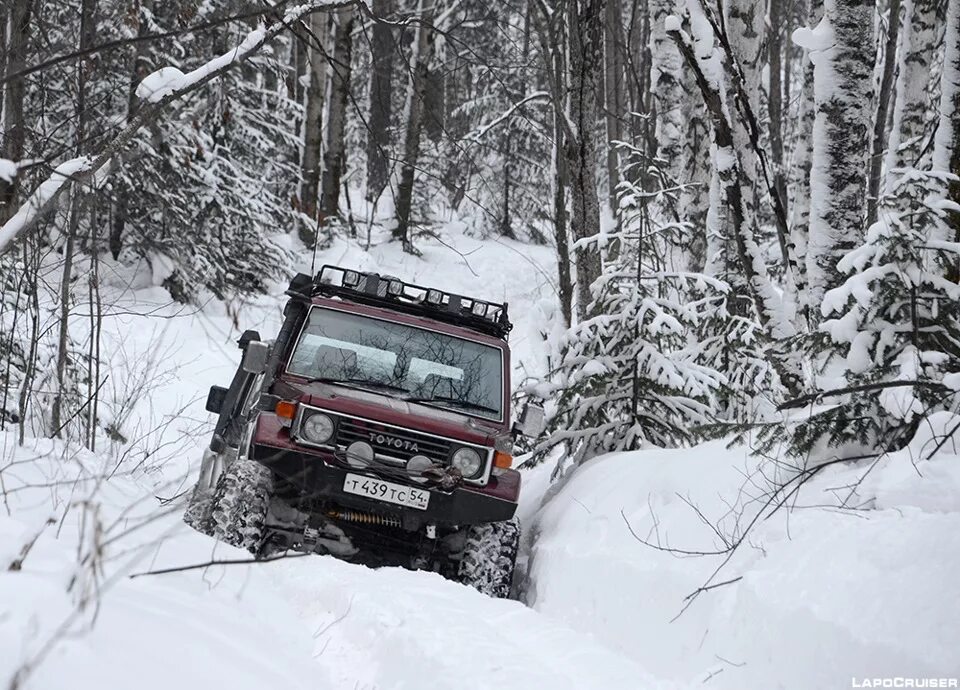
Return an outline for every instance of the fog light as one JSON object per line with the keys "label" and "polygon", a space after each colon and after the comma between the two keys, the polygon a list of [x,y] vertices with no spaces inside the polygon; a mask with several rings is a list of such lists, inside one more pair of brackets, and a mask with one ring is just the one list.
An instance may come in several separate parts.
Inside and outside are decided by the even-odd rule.
{"label": "fog light", "polygon": [[408,460],[406,467],[410,479],[417,482],[424,483],[429,479],[423,476],[424,471],[434,466],[433,462],[427,456],[421,455],[415,455]]}
{"label": "fog light", "polygon": [[374,450],[371,444],[361,441],[356,441],[348,446],[346,450],[346,459],[349,465],[355,468],[361,469],[370,465],[374,459]]}

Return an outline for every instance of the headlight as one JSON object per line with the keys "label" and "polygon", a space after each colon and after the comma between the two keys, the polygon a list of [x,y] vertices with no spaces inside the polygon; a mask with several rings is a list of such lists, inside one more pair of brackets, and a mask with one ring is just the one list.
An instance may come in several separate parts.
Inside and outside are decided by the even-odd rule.
{"label": "headlight", "polygon": [[465,478],[472,478],[479,474],[482,469],[482,459],[480,454],[475,450],[468,448],[461,448],[453,454],[452,461],[452,465],[461,471]]}
{"label": "headlight", "polygon": [[327,442],[332,438],[335,428],[333,420],[327,415],[319,413],[315,413],[305,418],[300,425],[300,433],[308,442],[316,444],[322,444]]}

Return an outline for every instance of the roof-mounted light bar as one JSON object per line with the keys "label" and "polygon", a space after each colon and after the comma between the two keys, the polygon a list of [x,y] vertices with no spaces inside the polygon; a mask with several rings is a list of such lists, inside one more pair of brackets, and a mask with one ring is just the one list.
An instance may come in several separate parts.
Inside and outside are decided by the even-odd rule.
{"label": "roof-mounted light bar", "polygon": [[292,280],[290,292],[304,296],[322,295],[335,296],[438,320],[505,338],[513,326],[508,319],[507,304],[494,303],[405,282],[397,278],[330,265],[324,265],[314,278],[300,274]]}

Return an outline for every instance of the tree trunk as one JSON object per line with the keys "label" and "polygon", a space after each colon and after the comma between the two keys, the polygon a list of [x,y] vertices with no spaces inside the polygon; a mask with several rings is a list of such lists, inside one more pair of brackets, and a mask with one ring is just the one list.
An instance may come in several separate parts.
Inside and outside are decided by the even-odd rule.
{"label": "tree trunk", "polygon": [[651,0],[651,82],[656,120],[656,139],[659,149],[650,152],[664,161],[666,172],[674,182],[679,181],[683,167],[682,151],[687,119],[682,111],[683,91],[681,83],[682,59],[676,45],[666,36],[665,19],[675,12],[675,0]]}
{"label": "tree trunk", "polygon": [[[833,31],[834,43],[817,56],[814,69],[816,116],[813,133],[811,201],[810,231],[806,257],[810,304],[813,308],[822,303],[825,292],[839,285],[843,278],[836,266],[839,260],[863,240],[865,225],[865,199],[874,84],[875,42],[874,0],[827,0],[823,20]],[[814,326],[820,319],[819,309],[810,309]]]}
{"label": "tree trunk", "polygon": [[[944,46],[944,65],[941,82],[941,91],[939,107],[939,122],[934,146],[932,163],[934,171],[947,171],[956,176],[946,184],[946,197],[955,204],[955,208],[948,210],[945,224],[933,238],[960,242],[960,211],[955,210],[960,204],[960,2],[948,2]],[[947,276],[953,282],[960,282],[960,260],[955,257],[947,265]]]}
{"label": "tree trunk", "polygon": [[570,0],[568,4],[568,36],[570,103],[569,119],[573,130],[567,139],[565,147],[571,182],[572,221],[573,237],[578,241],[585,240],[575,249],[577,283],[577,313],[580,320],[587,317],[591,300],[590,286],[601,275],[600,253],[596,242],[587,239],[599,237],[600,231],[599,200],[596,183],[596,171],[598,152],[596,125],[598,118],[598,96],[601,92],[599,79],[600,73],[596,66],[601,64],[603,56],[603,36],[604,0]]}
{"label": "tree trunk", "polygon": [[[710,153],[710,130],[706,111],[698,92],[695,79],[689,70],[684,70],[684,82],[683,109],[686,119],[682,180],[685,185],[680,194],[679,208],[684,220],[690,224],[690,237],[687,248],[687,261],[686,270],[697,272],[703,271],[707,265],[710,242],[708,238],[709,226],[707,218],[710,207],[710,189],[712,181]],[[714,217],[718,217],[719,209],[715,209]]]}
{"label": "tree trunk", "polygon": [[[9,79],[4,86],[4,108],[2,157],[15,161],[23,160],[26,134],[24,116],[25,81],[22,76]],[[6,75],[11,75],[24,69],[30,30],[30,20],[33,0],[14,0],[7,8],[8,24],[2,28],[9,31],[6,48]],[[0,225],[6,222],[14,213],[19,185],[19,176],[15,176],[9,183],[0,178]]]}
{"label": "tree trunk", "polygon": [[[688,67],[693,73],[712,121],[715,167],[720,190],[730,217],[730,239],[733,246],[725,252],[731,265],[734,254],[738,265],[734,265],[729,277],[742,281],[743,289],[753,306],[758,320],[772,338],[777,339],[792,335],[792,328],[784,319],[781,301],[773,288],[756,239],[756,219],[747,199],[754,187],[740,154],[747,154],[748,159],[755,161],[750,148],[738,144],[736,127],[731,121],[731,108],[724,100],[720,85],[706,76],[693,46],[687,37],[679,31],[667,32],[676,43]],[[709,37],[694,37],[699,42],[712,39],[712,30]]]}
{"label": "tree trunk", "polygon": [[930,88],[930,73],[937,36],[937,0],[905,0],[905,20],[900,32],[899,73],[893,123],[887,160],[887,191],[897,176],[890,174],[893,169],[918,167],[925,144],[925,136],[927,129],[927,119],[932,111],[934,90]]}
{"label": "tree trunk", "polygon": [[[63,419],[64,397],[67,385],[67,369],[69,357],[69,322],[71,299],[70,293],[75,249],[83,203],[83,189],[78,185],[73,188],[71,196],[71,207],[67,230],[60,290],[59,332],[56,371],[57,387],[51,408],[51,436],[61,437],[65,423]],[[76,155],[82,155],[86,146],[85,137],[91,117],[86,105],[87,82],[94,62],[82,59],[76,64],[77,82],[77,98]],[[79,49],[81,53],[92,45],[96,30],[97,0],[82,0],[81,13]]]}
{"label": "tree trunk", "polygon": [[606,158],[608,185],[608,200],[610,211],[614,219],[618,219],[617,186],[619,182],[619,156],[614,142],[623,140],[620,116],[625,112],[622,89],[624,81],[623,74],[623,60],[621,0],[607,0],[604,28],[604,69],[605,119],[607,143],[607,154]]}
{"label": "tree trunk", "polygon": [[887,125],[891,95],[896,70],[897,46],[900,22],[900,0],[890,0],[884,56],[884,63],[875,118],[871,150],[867,199],[867,228],[876,221],[879,195],[883,164],[883,153],[887,145],[888,132]]}
{"label": "tree trunk", "polygon": [[[117,199],[111,218],[108,245],[114,259],[118,259],[123,245],[123,237],[129,212],[130,192],[126,184],[120,184],[117,193]],[[147,52],[148,44],[144,42],[137,42],[134,49],[129,86],[127,108],[127,123],[133,117],[140,103],[140,99],[136,95],[136,89],[142,79],[149,74],[150,63]],[[135,6],[138,21],[137,36],[142,37],[148,34],[150,29],[147,19],[153,14],[154,0],[138,0]],[[121,164],[125,163],[128,156],[121,154]]]}
{"label": "tree trunk", "polygon": [[[814,66],[809,56],[805,56],[804,61],[798,121],[791,176],[793,196],[791,206],[790,238],[800,258],[806,255],[809,234],[811,177],[814,123],[816,116],[816,105],[814,97]],[[809,314],[810,304],[807,290],[797,289],[797,309],[801,318],[801,325],[809,324]],[[821,20],[823,11],[823,0],[811,0],[807,18],[811,26],[816,25]],[[808,284],[805,261],[799,261],[797,268],[799,280],[795,280],[798,286]]]}
{"label": "tree trunk", "polygon": [[356,13],[353,7],[345,7],[336,14],[336,24],[329,111],[327,129],[327,143],[324,155],[324,166],[321,197],[324,216],[337,216],[342,173],[345,167],[346,148],[345,143],[346,118],[351,76],[352,42],[352,34]]}
{"label": "tree trunk", "polygon": [[[389,177],[388,151],[390,144],[390,123],[392,111],[393,61],[395,45],[392,27],[387,24],[375,23],[372,30],[370,84],[370,108],[368,122],[366,154],[367,154],[367,198],[372,201],[379,198],[387,184]],[[390,15],[393,10],[393,0],[374,0],[371,11],[375,16],[382,17]]]}
{"label": "tree trunk", "polygon": [[428,4],[429,0],[418,0],[418,15],[420,19],[417,25],[413,43],[413,51],[410,62],[410,75],[405,106],[404,117],[405,127],[403,157],[397,191],[396,209],[397,213],[397,225],[393,232],[394,238],[400,240],[403,244],[405,251],[412,251],[412,243],[410,233],[410,219],[415,171],[419,155],[419,149],[423,118],[423,102],[433,41],[432,19],[433,15],[433,3]]}
{"label": "tree trunk", "polygon": [[318,191],[321,173],[322,124],[326,85],[326,64],[323,47],[327,30],[327,14],[316,12],[310,15],[309,25],[310,33],[306,38],[309,43],[307,74],[309,80],[305,96],[305,110],[303,126],[303,147],[301,157],[300,203],[302,212],[314,221],[317,217],[318,205]]}
{"label": "tree trunk", "polygon": [[783,77],[781,63],[781,55],[783,47],[783,0],[770,0],[769,8],[768,57],[769,80],[768,95],[769,137],[774,190],[780,200],[781,205],[786,211],[788,203],[784,167],[782,87]]}

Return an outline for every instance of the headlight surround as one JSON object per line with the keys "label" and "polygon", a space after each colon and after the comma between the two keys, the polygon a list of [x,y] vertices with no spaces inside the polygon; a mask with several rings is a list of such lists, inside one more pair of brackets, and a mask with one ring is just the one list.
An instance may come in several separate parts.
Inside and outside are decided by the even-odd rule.
{"label": "headlight surround", "polygon": [[473,449],[469,448],[460,448],[454,452],[450,463],[459,470],[466,479],[475,478],[483,471],[483,458],[480,453]]}
{"label": "headlight surround", "polygon": [[327,415],[322,413],[314,413],[305,417],[300,424],[299,433],[307,442],[315,444],[324,444],[331,440],[334,434],[335,426],[333,419]]}

